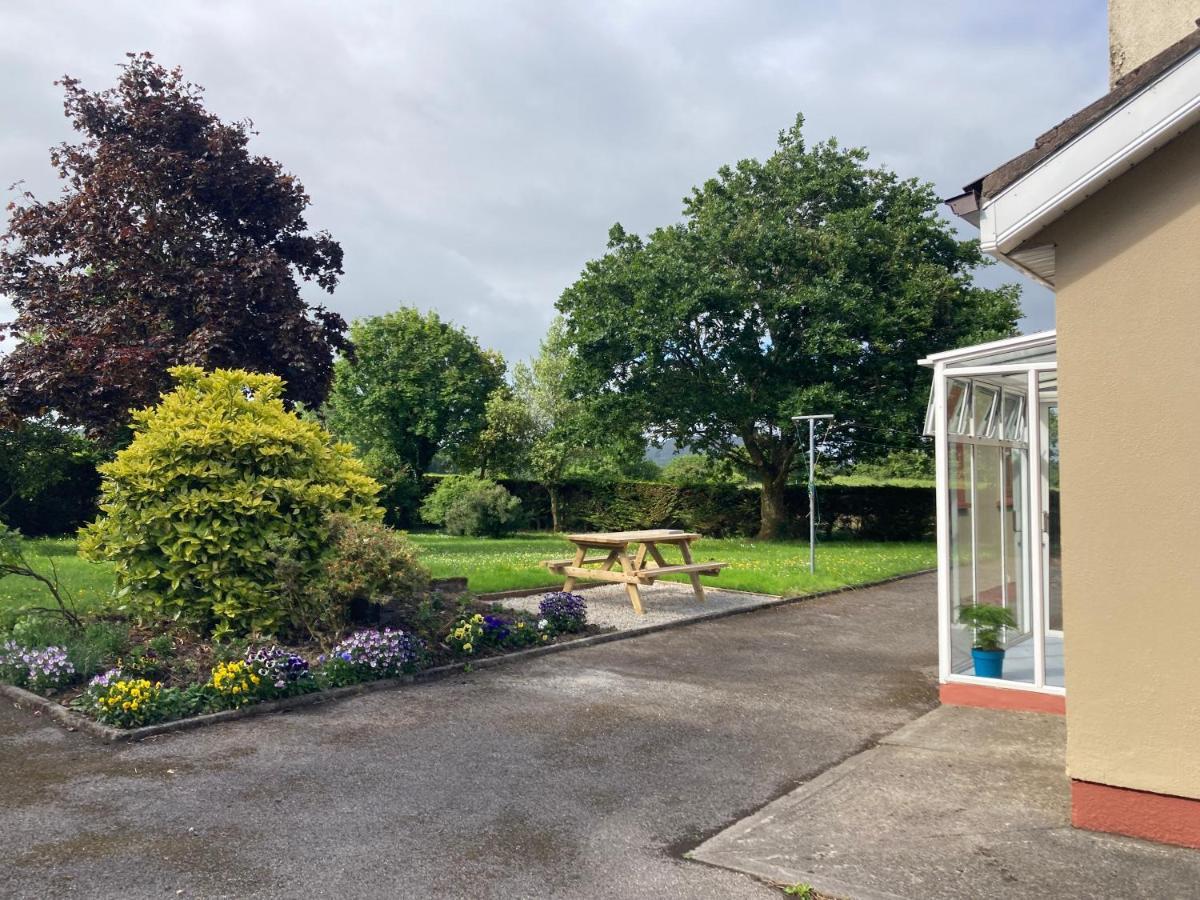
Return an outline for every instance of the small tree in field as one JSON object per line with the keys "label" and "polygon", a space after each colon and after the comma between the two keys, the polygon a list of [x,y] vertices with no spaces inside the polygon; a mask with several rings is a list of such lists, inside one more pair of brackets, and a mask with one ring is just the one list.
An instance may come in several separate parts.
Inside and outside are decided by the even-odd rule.
{"label": "small tree in field", "polygon": [[356,321],[351,330],[356,356],[337,361],[335,381],[325,411],[331,427],[339,436],[354,443],[363,453],[389,461],[393,468],[406,467],[414,478],[426,473],[439,453],[454,457],[474,444],[484,427],[487,400],[502,384],[505,365],[498,353],[481,349],[477,341],[463,330],[441,320],[434,311],[424,315],[412,308],[403,308],[389,314]]}
{"label": "small tree in field", "polygon": [[21,341],[0,364],[0,389],[13,413],[25,417],[52,411],[97,436],[111,437],[128,422],[130,409],[152,404],[169,383],[168,367],[181,364],[272,372],[286,378],[289,399],[316,406],[324,399],[331,379],[334,350],[345,347],[343,318],[301,298],[298,281],[312,281],[332,293],[342,272],[342,249],[327,232],[309,233],[304,213],[310,201],[301,183],[273,160],[249,153],[250,122],[225,123],[204,108],[201,89],[154,62],[150,54],[130,54],[115,88],[90,93],[74,78],[64,76],[65,112],[83,140],[51,149],[51,161],[64,184],[59,198],[43,202],[30,195],[9,206],[11,217],[0,255],[0,293],[8,296],[18,314],[7,330]]}
{"label": "small tree in field", "polygon": [[575,355],[567,339],[565,321],[559,316],[552,323],[537,355],[530,364],[521,363],[514,367],[513,397],[516,403],[499,411],[524,422],[524,468],[545,487],[549,496],[553,531],[559,529],[559,507],[561,489],[568,475],[588,472],[601,472],[612,475],[623,473],[643,458],[646,443],[636,425],[621,417],[605,420],[598,416],[595,404],[573,392],[570,380]]}
{"label": "small tree in field", "polygon": [[377,520],[383,512],[374,504],[379,485],[368,476],[347,445],[336,444],[322,428],[284,408],[281,378],[238,370],[203,371],[193,366],[170,370],[178,385],[158,405],[133,413],[133,442],[104,467],[100,518],[82,532],[81,550],[88,558],[114,562],[118,591],[140,612],[151,617],[175,618],[223,631],[272,633],[287,625],[287,605],[276,588],[275,551],[286,543],[288,555],[314,577],[330,537],[329,515],[337,513]]}
{"label": "small tree in field", "polygon": [[[842,422],[917,436],[930,382],[916,361],[929,352],[1012,334],[1020,314],[1016,287],[985,289],[974,285],[972,272],[983,261],[977,242],[959,241],[937,211],[938,199],[931,186],[868,165],[866,150],[841,148],[833,141],[806,147],[801,120],[780,135],[777,152],[764,161],[748,159],[724,168],[684,200],[684,221],[656,230],[645,240],[614,225],[605,255],[589,264],[560,300],[578,370],[577,391],[602,398],[623,415],[639,419],[652,433],[755,474],[762,482],[760,536],[770,538],[784,535],[790,520],[784,489],[804,449],[789,418],[802,413],[832,413]],[[838,431],[845,452],[867,459],[876,448],[847,428]]]}

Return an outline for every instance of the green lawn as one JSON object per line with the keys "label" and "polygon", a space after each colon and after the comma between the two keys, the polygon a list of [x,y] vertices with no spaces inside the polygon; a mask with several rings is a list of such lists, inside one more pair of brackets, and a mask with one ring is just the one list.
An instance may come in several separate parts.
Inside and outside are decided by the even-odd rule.
{"label": "green lawn", "polygon": [[[832,541],[818,546],[818,574],[808,575],[808,541],[763,542],[750,539],[705,539],[695,543],[693,551],[696,561],[713,560],[731,563],[716,579],[706,578],[704,582],[736,589],[780,595],[795,595],[884,579],[891,576],[932,568],[936,562],[933,542],[885,542]],[[467,574],[470,587],[477,592],[560,585],[562,581],[537,564],[543,559],[571,557],[574,548],[564,539],[548,534],[525,534],[498,539],[457,538],[438,534],[413,534],[412,539],[423,549],[422,557],[437,578]]]}
{"label": "green lawn", "polygon": [[[60,579],[75,599],[80,612],[97,611],[106,605],[112,590],[111,570],[109,565],[93,563],[78,557],[75,538],[45,538],[26,540],[26,555],[35,569],[49,576],[56,569]],[[53,600],[43,585],[30,578],[8,576],[0,579],[0,611],[29,606],[53,606]]]}
{"label": "green lawn", "polygon": [[[818,547],[818,575],[809,577],[807,541],[762,542],[749,539],[704,539],[693,546],[696,560],[717,560],[731,563],[717,578],[705,578],[707,584],[778,595],[795,595],[868,582],[935,566],[934,544],[925,542],[887,542],[830,541]],[[470,589],[479,592],[558,586],[562,582],[537,564],[544,559],[569,557],[572,548],[564,539],[548,534],[521,534],[499,539],[465,538],[423,533],[411,535],[435,577],[468,576]],[[112,586],[109,566],[86,562],[75,555],[75,540],[67,538],[29,540],[29,557],[40,570],[49,572],[51,561],[83,611],[103,608]],[[31,580],[10,577],[0,580],[0,610],[45,604],[50,600],[42,587]]]}

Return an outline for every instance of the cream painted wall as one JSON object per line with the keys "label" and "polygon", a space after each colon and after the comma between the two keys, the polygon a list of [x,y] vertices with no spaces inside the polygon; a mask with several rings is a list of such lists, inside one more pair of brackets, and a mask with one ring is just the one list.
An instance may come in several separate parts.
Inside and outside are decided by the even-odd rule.
{"label": "cream painted wall", "polygon": [[1057,244],[1056,308],[1059,364],[1064,615],[1069,773],[1072,778],[1200,799],[1200,125],[1180,137],[1051,226],[1044,234]]}
{"label": "cream painted wall", "polygon": [[1196,21],[1200,16],[1200,0],[1109,0],[1110,83],[1143,63],[1196,28]]}

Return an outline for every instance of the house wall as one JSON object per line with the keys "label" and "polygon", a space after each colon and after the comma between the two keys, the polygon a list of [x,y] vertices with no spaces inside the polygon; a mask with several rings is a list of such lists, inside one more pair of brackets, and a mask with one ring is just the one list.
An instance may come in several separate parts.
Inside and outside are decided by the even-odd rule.
{"label": "house wall", "polygon": [[1196,28],[1196,21],[1200,16],[1200,0],[1109,0],[1108,10],[1109,26],[1110,84],[1186,35]]}
{"label": "house wall", "polygon": [[1200,602],[1200,126],[1196,126],[1070,212],[1042,234],[1057,245],[1056,309],[1060,384],[1061,508],[1069,776],[1083,781],[1200,799]]}

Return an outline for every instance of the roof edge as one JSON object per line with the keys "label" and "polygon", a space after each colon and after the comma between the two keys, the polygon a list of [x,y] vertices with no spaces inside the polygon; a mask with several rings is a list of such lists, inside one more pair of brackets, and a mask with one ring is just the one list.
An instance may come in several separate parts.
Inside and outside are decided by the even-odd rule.
{"label": "roof edge", "polygon": [[968,359],[975,356],[1001,351],[1031,349],[1056,344],[1056,328],[1025,335],[1021,335],[931,354],[918,361],[919,365],[931,367],[940,363],[951,362],[958,359]]}
{"label": "roof edge", "polygon": [[1197,28],[1118,80],[1108,93],[1051,128],[1037,138],[1033,147],[964,187],[965,192],[977,192],[984,203],[1004,190],[1043,161],[1057,153],[1090,128],[1145,90],[1200,49],[1200,28]]}

